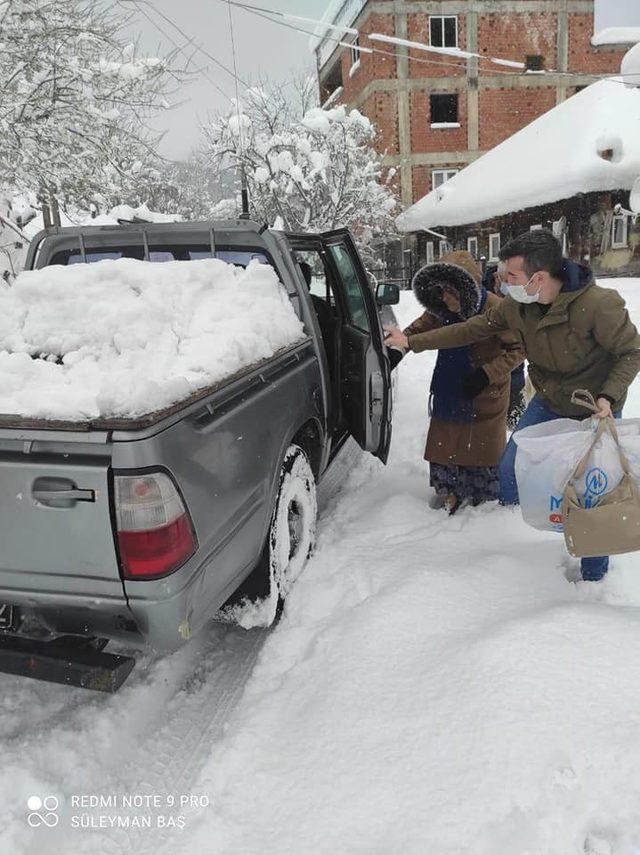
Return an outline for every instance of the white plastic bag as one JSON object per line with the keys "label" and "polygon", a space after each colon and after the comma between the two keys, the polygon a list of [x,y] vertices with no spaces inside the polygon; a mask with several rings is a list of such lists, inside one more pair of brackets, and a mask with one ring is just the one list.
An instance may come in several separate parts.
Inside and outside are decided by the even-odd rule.
{"label": "white plastic bag", "polygon": [[[597,425],[595,420],[558,419],[522,429],[512,434],[517,446],[515,470],[523,519],[533,528],[563,532],[561,505],[564,489],[578,462],[588,449]],[[585,474],[577,486],[579,502],[585,507],[595,506],[602,496],[618,486],[623,474],[619,456],[612,438],[607,431],[595,447]],[[634,477],[640,480],[640,419],[627,419],[616,423],[622,447],[626,454]]]}

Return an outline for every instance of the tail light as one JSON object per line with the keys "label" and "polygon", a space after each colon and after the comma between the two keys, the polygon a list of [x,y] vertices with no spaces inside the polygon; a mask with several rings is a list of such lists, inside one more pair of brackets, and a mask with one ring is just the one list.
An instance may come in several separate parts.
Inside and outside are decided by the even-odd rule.
{"label": "tail light", "polygon": [[180,495],[170,478],[162,472],[141,475],[115,475],[115,505],[120,556],[125,577],[132,579],[153,579],[169,574],[185,563],[195,553],[196,543],[190,519]]}

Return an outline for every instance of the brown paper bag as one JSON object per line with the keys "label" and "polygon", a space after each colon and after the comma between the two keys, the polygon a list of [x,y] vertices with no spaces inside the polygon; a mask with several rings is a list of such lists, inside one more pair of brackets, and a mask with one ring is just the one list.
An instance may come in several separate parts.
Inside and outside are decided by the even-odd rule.
{"label": "brown paper bag", "polygon": [[[598,557],[631,552],[640,550],[640,493],[629,468],[628,462],[621,447],[613,418],[602,419],[590,448],[576,467],[564,491],[562,509],[566,548],[573,557]],[[579,504],[575,483],[584,476],[589,459],[596,444],[606,431],[610,432],[616,444],[624,474],[620,484],[613,490],[603,495],[598,504],[587,509]]]}

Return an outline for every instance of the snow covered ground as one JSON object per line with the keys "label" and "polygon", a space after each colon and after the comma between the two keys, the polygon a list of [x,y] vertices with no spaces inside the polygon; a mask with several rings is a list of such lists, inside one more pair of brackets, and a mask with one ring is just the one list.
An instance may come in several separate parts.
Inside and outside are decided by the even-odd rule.
{"label": "snow covered ground", "polygon": [[[421,353],[402,362],[391,456],[386,468],[366,456],[347,479],[338,498],[320,520],[318,549],[289,597],[281,623],[271,633],[245,633],[222,626],[165,660],[145,659],[113,699],[0,675],[0,743],[4,767],[0,782],[0,819],[4,846],[13,853],[138,853],[296,855],[303,853],[425,853],[443,855],[639,855],[640,846],[640,564],[637,555],[614,557],[609,578],[599,586],[566,582],[562,536],[528,529],[517,511],[486,505],[449,518],[427,506],[427,467],[421,459],[426,426],[426,392],[435,356]],[[131,809],[72,805],[72,795],[111,795],[117,800],[130,793],[155,794],[166,802],[154,812],[184,816],[184,828],[142,829],[72,828],[72,816],[132,815]],[[59,799],[57,826],[30,828],[27,822],[29,795]],[[603,282],[620,288],[640,325],[640,279]],[[209,805],[169,809],[166,799],[183,793],[209,800]],[[411,294],[404,294],[397,316],[405,324],[419,312]],[[625,415],[640,417],[640,386],[634,384]]]}

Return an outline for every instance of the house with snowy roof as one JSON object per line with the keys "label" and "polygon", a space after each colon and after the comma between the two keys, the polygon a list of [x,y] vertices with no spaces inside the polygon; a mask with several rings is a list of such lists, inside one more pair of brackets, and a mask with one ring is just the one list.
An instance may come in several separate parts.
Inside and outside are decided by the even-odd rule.
{"label": "house with snowy roof", "polygon": [[[431,261],[450,247],[469,249],[477,258],[495,261],[501,246],[510,238],[529,229],[550,228],[562,239],[567,253],[578,260],[589,260],[598,274],[640,273],[640,228],[623,209],[629,208],[629,192],[640,173],[640,87],[628,87],[621,76],[598,81],[562,102],[466,167],[406,210],[397,220],[399,230],[413,236],[415,265]],[[441,238],[425,230],[437,231]]]}
{"label": "house with snowy roof", "polygon": [[[328,107],[341,103],[366,115],[378,128],[377,147],[390,171],[403,206],[408,208],[479,157],[603,74],[617,74],[624,51],[636,40],[632,27],[596,31],[594,0],[405,0],[327,0],[326,14],[310,45],[316,55],[321,102]],[[401,248],[388,246],[384,256],[392,277],[405,278],[403,259],[413,257],[405,243]]]}

